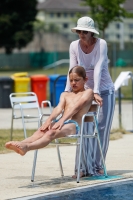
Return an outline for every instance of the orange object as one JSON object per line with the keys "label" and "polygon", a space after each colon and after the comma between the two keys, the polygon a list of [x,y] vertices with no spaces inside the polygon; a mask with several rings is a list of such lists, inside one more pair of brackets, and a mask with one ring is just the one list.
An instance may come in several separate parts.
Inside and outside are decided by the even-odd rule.
{"label": "orange object", "polygon": [[32,92],[36,93],[36,94],[38,98],[39,105],[41,106],[41,102],[47,99],[47,83],[49,80],[49,78],[45,75],[34,75],[30,77],[31,79],[31,88]]}

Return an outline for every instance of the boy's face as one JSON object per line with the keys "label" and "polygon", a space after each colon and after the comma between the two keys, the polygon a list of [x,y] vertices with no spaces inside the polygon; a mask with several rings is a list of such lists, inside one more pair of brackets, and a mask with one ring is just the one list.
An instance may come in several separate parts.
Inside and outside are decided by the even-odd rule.
{"label": "boy's face", "polygon": [[86,81],[86,80],[83,79],[83,77],[79,76],[75,73],[71,73],[69,76],[70,84],[73,92],[79,92],[84,90],[84,85]]}

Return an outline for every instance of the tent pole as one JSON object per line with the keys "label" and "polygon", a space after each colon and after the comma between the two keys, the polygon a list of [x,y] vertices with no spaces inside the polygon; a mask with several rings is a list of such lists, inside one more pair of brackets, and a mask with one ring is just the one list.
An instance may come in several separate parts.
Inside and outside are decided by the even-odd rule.
{"label": "tent pole", "polygon": [[133,74],[131,74],[132,84],[132,128],[131,132],[133,132]]}
{"label": "tent pole", "polygon": [[118,96],[119,110],[119,128],[121,129],[122,128],[121,115],[121,88],[119,88],[118,91]]}

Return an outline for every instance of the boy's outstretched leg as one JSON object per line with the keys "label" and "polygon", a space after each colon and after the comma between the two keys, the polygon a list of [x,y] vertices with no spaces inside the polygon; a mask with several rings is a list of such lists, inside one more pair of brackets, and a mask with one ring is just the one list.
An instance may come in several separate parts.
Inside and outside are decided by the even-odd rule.
{"label": "boy's outstretched leg", "polygon": [[[21,141],[21,144],[22,143],[26,144],[27,143],[31,143],[35,141],[36,141],[42,137],[44,136],[42,135],[44,135],[46,131],[41,131],[38,129],[33,135]],[[7,148],[13,150],[17,153],[19,153],[19,151],[17,147],[18,146],[14,146],[19,143],[20,143],[20,141],[10,141],[6,143],[5,146]]]}
{"label": "boy's outstretched leg", "polygon": [[54,139],[56,131],[54,130],[50,130],[44,133],[42,130],[41,132],[38,128],[38,130],[36,133],[37,134],[38,131],[38,134],[41,135],[43,132],[43,136],[39,138],[32,142],[31,141],[30,139],[28,143],[28,138],[20,142],[18,141],[11,141],[6,143],[5,146],[7,148],[11,150],[13,150],[17,153],[23,156],[24,155],[28,152],[26,151],[34,150],[42,148],[46,146]]}

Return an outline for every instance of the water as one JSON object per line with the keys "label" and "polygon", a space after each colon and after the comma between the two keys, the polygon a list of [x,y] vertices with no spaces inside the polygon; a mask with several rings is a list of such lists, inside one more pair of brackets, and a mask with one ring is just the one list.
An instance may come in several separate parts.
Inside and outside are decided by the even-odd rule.
{"label": "water", "polygon": [[67,200],[133,200],[133,179],[129,179],[131,180],[125,180],[114,182],[108,182],[100,185],[88,186],[83,187],[79,188],[74,188],[70,190],[62,191],[58,192],[54,192],[51,194],[45,194],[37,195],[30,197],[19,198],[17,199],[26,200]]}
{"label": "water", "polygon": [[39,200],[76,200],[133,200],[133,181],[130,181],[126,182],[121,182],[116,184],[116,183],[106,186],[107,185],[95,187],[91,188],[89,188],[78,190],[74,190],[70,192],[65,192],[61,194],[39,198]]}

